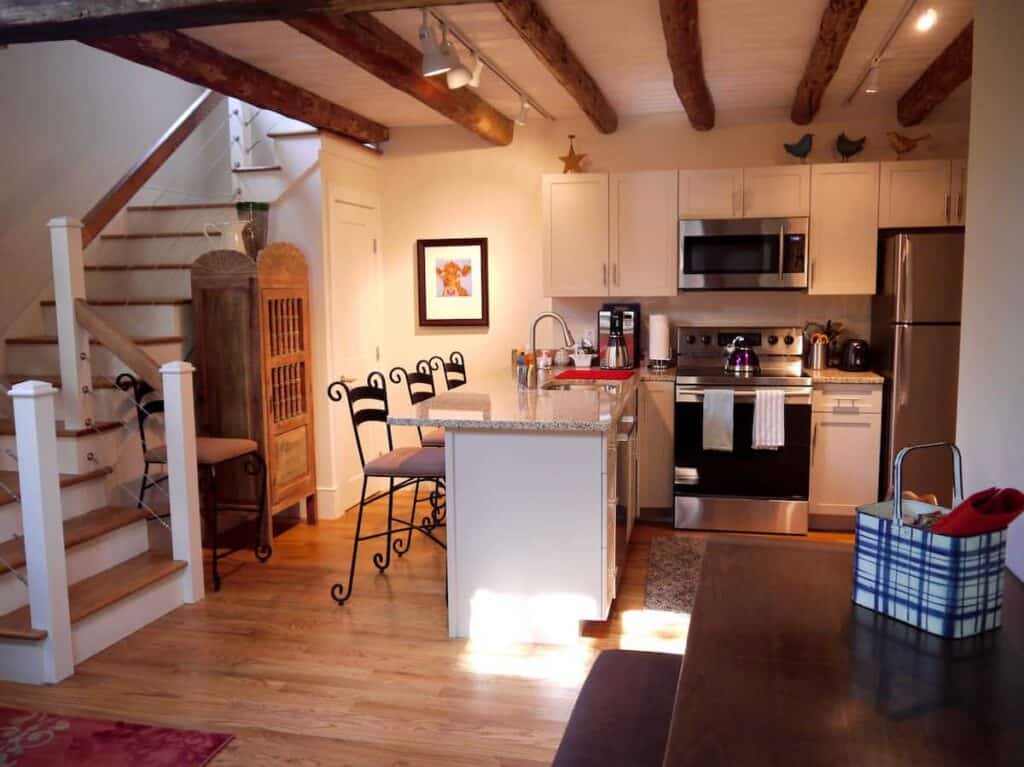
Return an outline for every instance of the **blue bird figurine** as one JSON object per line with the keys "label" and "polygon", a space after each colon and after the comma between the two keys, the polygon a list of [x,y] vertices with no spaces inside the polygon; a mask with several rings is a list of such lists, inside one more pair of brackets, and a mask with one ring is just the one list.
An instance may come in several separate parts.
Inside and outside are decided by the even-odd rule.
{"label": "blue bird figurine", "polygon": [[784,143],[783,146],[788,153],[804,162],[811,151],[813,140],[813,133],[806,133],[796,143]]}
{"label": "blue bird figurine", "polygon": [[866,140],[866,136],[858,139],[851,139],[843,132],[836,138],[836,148],[844,163],[863,150]]}

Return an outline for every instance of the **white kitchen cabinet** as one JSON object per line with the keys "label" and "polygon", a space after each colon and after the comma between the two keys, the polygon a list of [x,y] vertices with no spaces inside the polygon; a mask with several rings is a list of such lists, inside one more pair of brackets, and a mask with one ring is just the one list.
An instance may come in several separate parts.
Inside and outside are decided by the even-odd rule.
{"label": "white kitchen cabinet", "polygon": [[879,198],[879,228],[908,227],[937,227],[962,225],[962,213],[958,217],[958,209],[965,211],[963,198],[964,186],[962,168],[966,167],[965,162],[945,160],[926,160],[922,161],[897,161],[881,163],[881,172]]}
{"label": "white kitchen cabinet", "polygon": [[810,526],[815,529],[853,530],[856,506],[877,501],[881,432],[881,411],[874,404],[880,402],[880,386],[825,387],[823,396],[815,396],[812,417],[812,427],[809,502]]}
{"label": "white kitchen cabinet", "polygon": [[870,295],[876,292],[879,163],[834,163],[811,166],[811,199],[810,203],[808,293],[822,295]]}
{"label": "white kitchen cabinet", "polygon": [[673,503],[674,447],[674,414],[675,398],[674,381],[642,381],[639,388],[638,478],[639,492],[639,508],[644,509],[670,509]]}
{"label": "white kitchen cabinet", "polygon": [[743,168],[710,170],[683,170],[678,173],[678,218],[687,219],[725,219],[742,217]]}
{"label": "white kitchen cabinet", "polygon": [[545,296],[598,296],[609,295],[609,199],[607,174],[591,173],[587,174],[551,174],[542,177],[543,225],[544,290]]}
{"label": "white kitchen cabinet", "polygon": [[767,167],[745,168],[743,174],[742,218],[784,218],[807,217],[810,211],[810,196],[811,180],[810,165],[787,165]]}
{"label": "white kitchen cabinet", "polygon": [[608,294],[612,296],[675,296],[678,291],[678,273],[677,175],[675,171],[650,171],[611,175],[610,180],[610,273]]}

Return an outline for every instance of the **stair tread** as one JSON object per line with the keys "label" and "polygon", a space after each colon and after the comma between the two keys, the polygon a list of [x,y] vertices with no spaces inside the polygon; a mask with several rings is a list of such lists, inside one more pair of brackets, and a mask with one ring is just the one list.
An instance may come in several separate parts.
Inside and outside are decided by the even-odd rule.
{"label": "stair tread", "polygon": [[[71,623],[73,625],[185,568],[186,562],[174,560],[168,554],[151,550],[70,586],[68,592]],[[47,635],[31,628],[29,608],[26,606],[0,617],[0,636],[11,636],[11,632],[20,632],[23,636],[13,638],[43,639]]]}
{"label": "stair tread", "polygon": [[[64,548],[68,550],[146,518],[146,511],[132,507],[105,506],[67,520],[63,523],[64,535]],[[25,564],[25,555],[23,538],[13,538],[0,544],[0,557],[13,568],[22,568]]]}
{"label": "stair tread", "polygon": [[124,271],[147,270],[191,270],[192,263],[170,263],[148,264],[120,263],[114,264],[105,264],[87,265],[84,267],[85,271]]}
{"label": "stair tread", "polygon": [[127,206],[127,211],[162,211],[185,210],[215,209],[224,208],[235,208],[235,202],[209,202],[205,203],[169,204],[137,205],[131,205]]}
{"label": "stair tread", "polygon": [[[8,373],[6,377],[7,386],[11,386],[17,383],[30,380],[41,381],[49,383],[56,388],[61,388],[62,383],[59,374],[44,374],[32,373],[28,374]],[[103,378],[94,378],[92,384],[92,389],[115,389],[115,383],[110,379],[105,377]]]}
{"label": "stair tread", "polygon": [[[10,493],[20,494],[20,479],[17,471],[0,471],[0,482],[3,486],[0,490],[0,506],[16,502],[17,498]],[[81,474],[60,474],[60,488],[65,488],[89,481],[108,475],[113,471],[112,467],[106,466]]]}
{"label": "stair tread", "polygon": [[[123,299],[91,299],[86,302],[90,305],[95,306],[145,306],[156,305],[163,306],[167,305],[171,306],[186,305],[193,303],[191,297],[179,297],[177,298],[145,298]],[[41,306],[55,306],[55,300],[45,300],[41,301]]]}
{"label": "stair tread", "polygon": [[[57,344],[57,336],[39,335],[37,336],[26,336],[6,339],[6,344],[15,345]],[[140,346],[157,345],[172,343],[180,343],[184,340],[182,336],[153,336],[149,337],[137,337],[129,339],[135,344]],[[94,339],[90,339],[91,344],[99,345],[99,342]]]}
{"label": "stair tread", "polygon": [[242,166],[234,167],[231,169],[233,173],[270,172],[278,171],[282,169],[282,165],[255,165],[253,166]]}
{"label": "stair tread", "polygon": [[200,231],[155,232],[141,232],[122,234],[106,234],[100,235],[100,240],[121,240],[144,239],[159,239],[164,238],[187,237],[219,236],[220,232],[212,230],[206,232]]}
{"label": "stair tread", "polygon": [[[122,428],[123,424],[119,421],[95,421],[91,426],[75,429],[67,429],[62,420],[56,420],[56,432],[58,437],[76,437],[85,436],[97,432],[101,433]],[[8,418],[0,418],[0,436],[11,436],[15,434],[15,426],[14,421]]]}

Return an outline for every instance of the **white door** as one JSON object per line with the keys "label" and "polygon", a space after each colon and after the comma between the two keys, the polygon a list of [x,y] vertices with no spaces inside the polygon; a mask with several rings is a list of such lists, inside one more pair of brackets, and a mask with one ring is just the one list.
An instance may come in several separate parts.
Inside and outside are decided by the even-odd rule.
{"label": "white door", "polygon": [[673,171],[649,171],[623,174],[613,174],[610,179],[610,294],[614,296],[647,297],[676,295],[678,291],[678,257],[677,174]]}
{"label": "white door", "polygon": [[[379,251],[379,210],[363,202],[349,202],[332,193],[329,226],[330,279],[328,295],[331,348],[328,357],[331,361],[330,380],[345,379],[352,385],[365,385],[369,373],[376,368],[379,358],[381,255]],[[347,402],[328,401],[325,406],[332,412],[331,426],[334,442],[338,506],[346,509],[359,502],[362,479],[362,472]],[[369,461],[385,450],[387,446],[383,425],[365,423],[360,430],[364,454]]]}
{"label": "white door", "polygon": [[[856,506],[877,501],[879,477],[879,461],[881,426],[881,414],[845,414],[837,410],[831,413],[815,412],[812,418],[812,447],[809,495],[809,513],[830,517],[841,527],[852,527]],[[848,519],[849,525],[840,524]]]}
{"label": "white door", "polygon": [[745,168],[743,172],[743,218],[781,218],[804,217],[809,216],[810,198],[810,165],[787,165],[773,167]]}
{"label": "white door", "polygon": [[558,297],[581,296],[606,296],[609,292],[609,207],[607,174],[552,174],[542,177],[543,218],[544,295]]}
{"label": "white door", "polygon": [[951,186],[951,162],[947,160],[930,160],[926,161],[898,161],[881,163],[878,224],[879,228],[942,226],[950,225],[952,211]]}
{"label": "white door", "polygon": [[953,200],[951,206],[951,223],[962,226],[966,224],[967,160],[953,160],[952,164],[951,179],[951,187]]}
{"label": "white door", "polygon": [[876,293],[879,164],[875,163],[836,163],[812,165],[812,177],[809,234],[809,254],[810,262],[808,292],[812,294],[869,295]]}
{"label": "white door", "polygon": [[717,219],[740,218],[742,214],[743,168],[715,170],[681,170],[678,175],[678,217],[684,219]]}

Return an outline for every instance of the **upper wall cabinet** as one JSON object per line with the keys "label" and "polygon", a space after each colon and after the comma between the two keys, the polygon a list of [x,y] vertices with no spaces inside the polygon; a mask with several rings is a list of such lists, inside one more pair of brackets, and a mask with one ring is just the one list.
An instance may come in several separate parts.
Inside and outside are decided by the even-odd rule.
{"label": "upper wall cabinet", "polygon": [[876,292],[879,163],[837,163],[811,165],[812,176],[809,233],[809,269],[808,290],[810,294],[870,295]]}
{"label": "upper wall cabinet", "polygon": [[676,296],[678,288],[677,176],[676,171],[649,171],[611,175],[610,180],[610,277],[609,296]]}
{"label": "upper wall cabinet", "polygon": [[564,297],[609,295],[609,179],[607,174],[589,173],[585,174],[551,174],[542,177],[543,223],[544,295]]}
{"label": "upper wall cabinet", "polygon": [[810,209],[810,193],[811,179],[810,166],[804,165],[781,166],[754,168],[744,168],[743,173],[743,218],[781,218],[808,217]]}
{"label": "upper wall cabinet", "polygon": [[742,217],[743,168],[718,170],[685,170],[679,172],[678,197],[678,217],[686,219],[721,219]]}
{"label": "upper wall cabinet", "polygon": [[898,161],[881,163],[878,227],[882,228],[899,227],[935,227],[963,225],[965,213],[965,165],[962,161],[939,160],[921,161]]}

